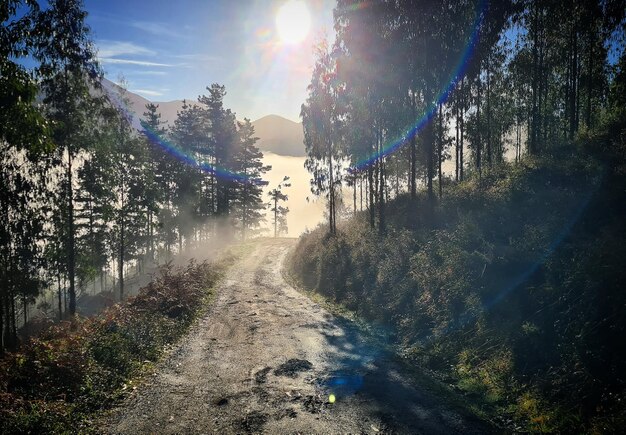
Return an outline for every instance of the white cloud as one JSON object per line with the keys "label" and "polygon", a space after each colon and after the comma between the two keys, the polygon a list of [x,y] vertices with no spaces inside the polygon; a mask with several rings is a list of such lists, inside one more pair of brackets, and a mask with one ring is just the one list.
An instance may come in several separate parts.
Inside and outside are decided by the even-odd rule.
{"label": "white cloud", "polygon": [[151,76],[149,75],[156,76],[164,76],[169,74],[165,71],[147,70],[146,71],[140,70],[134,70],[136,71],[132,71],[128,72],[128,74],[137,75],[146,75]]}
{"label": "white cloud", "polygon": [[162,92],[153,90],[139,89],[133,89],[129,91],[131,92],[141,94],[147,96],[162,96],[163,94]]}
{"label": "white cloud", "polygon": [[146,61],[126,59],[108,58],[101,58],[99,59],[102,63],[109,64],[124,64],[144,66],[163,67],[173,67],[176,65]]}
{"label": "white cloud", "polygon": [[154,35],[168,37],[177,38],[181,38],[185,36],[185,35],[173,30],[165,24],[156,22],[134,21],[132,24],[132,26],[143,31]]}
{"label": "white cloud", "polygon": [[135,44],[131,42],[121,41],[109,41],[105,40],[99,42],[99,55],[103,58],[111,58],[123,55],[138,55],[153,56],[157,54],[152,50]]}

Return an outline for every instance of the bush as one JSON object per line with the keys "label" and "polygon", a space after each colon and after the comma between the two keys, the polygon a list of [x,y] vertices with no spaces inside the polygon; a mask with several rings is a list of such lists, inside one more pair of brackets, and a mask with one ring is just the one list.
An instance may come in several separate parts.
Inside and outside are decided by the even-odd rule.
{"label": "bush", "polygon": [[139,374],[145,362],[155,362],[163,352],[164,345],[172,343],[183,334],[210,294],[210,290],[221,274],[221,267],[192,262],[188,267],[174,269],[169,265],[162,268],[160,277],[141,290],[136,297],[109,308],[99,316],[89,319],[76,318],[72,323],[66,322],[52,326],[23,346],[18,352],[5,356],[0,363],[0,433],[72,433],[85,426],[89,415],[115,402],[124,384]]}
{"label": "bush", "polygon": [[596,157],[574,157],[574,147],[557,147],[541,158],[529,158],[516,166],[505,165],[486,172],[481,183],[473,179],[447,188],[443,199],[433,206],[425,205],[425,196],[415,201],[403,195],[387,204],[389,229],[383,238],[369,228],[366,214],[361,214],[340,226],[337,236],[331,237],[322,228],[302,237],[289,263],[290,272],[303,287],[322,293],[372,321],[384,323],[394,331],[408,358],[450,382],[451,378],[464,393],[481,397],[500,414],[517,421],[518,426],[533,431],[613,430],[626,414],[626,404],[618,400],[626,395],[626,327],[623,259],[626,255],[626,203],[622,200],[626,187],[622,173],[626,156],[612,157],[610,165]]}

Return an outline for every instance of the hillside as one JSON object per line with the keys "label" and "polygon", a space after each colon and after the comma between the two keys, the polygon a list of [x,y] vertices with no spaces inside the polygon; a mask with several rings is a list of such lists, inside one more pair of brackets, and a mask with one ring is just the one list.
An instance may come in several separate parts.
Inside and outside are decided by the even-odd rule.
{"label": "hillside", "polygon": [[[252,122],[256,135],[259,139],[257,145],[260,150],[283,156],[302,157],[306,155],[303,143],[303,135],[302,124],[291,121],[278,115],[268,115]],[[151,102],[158,105],[158,111],[161,115],[161,119],[169,126],[173,125],[178,113],[182,108],[183,100],[176,100],[165,102],[151,101],[128,90],[126,94],[131,109],[139,118],[144,119],[145,105]],[[103,86],[110,91],[114,91],[119,88],[116,84],[103,78]],[[194,100],[187,100],[188,104],[201,104]]]}
{"label": "hillside", "polygon": [[414,201],[404,194],[386,204],[389,228],[383,237],[369,227],[365,211],[340,225],[336,236],[329,235],[324,227],[302,237],[292,257],[290,271],[304,287],[321,293],[367,319],[392,330],[405,357],[418,367],[425,367],[463,393],[485,413],[493,416],[509,429],[536,432],[608,432],[624,426],[626,390],[625,297],[623,290],[625,247],[624,220],[626,216],[623,173],[626,160],[623,148],[599,150],[600,144],[592,141],[578,147],[560,146],[540,158],[526,158],[518,165],[506,165],[483,174],[482,183],[476,178],[445,188],[443,198],[430,206],[425,191]]}
{"label": "hillside", "polygon": [[304,138],[302,124],[294,122],[277,115],[268,115],[252,122],[255,128],[256,136],[260,138],[258,145],[261,150],[266,151],[270,151],[276,154],[288,156],[303,157],[306,155],[303,142]]}

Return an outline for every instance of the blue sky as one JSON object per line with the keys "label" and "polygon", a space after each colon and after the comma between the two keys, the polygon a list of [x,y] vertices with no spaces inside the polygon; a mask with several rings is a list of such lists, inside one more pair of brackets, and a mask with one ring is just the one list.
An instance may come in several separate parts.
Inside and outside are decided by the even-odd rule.
{"label": "blue sky", "polygon": [[91,28],[106,77],[115,82],[121,74],[126,79],[129,90],[153,101],[168,101],[176,99],[195,99],[213,82],[226,85],[227,94],[225,105],[237,113],[238,118],[248,117],[253,120],[272,113],[297,121],[301,105],[305,98],[313,63],[312,46],[323,34],[332,39],[332,9],[335,2],[331,0],[305,0],[311,15],[311,30],[307,38],[299,44],[288,45],[279,41],[275,24],[276,11],[286,0],[242,0],[220,1],[198,0],[85,0],[85,8],[89,14],[87,21]]}

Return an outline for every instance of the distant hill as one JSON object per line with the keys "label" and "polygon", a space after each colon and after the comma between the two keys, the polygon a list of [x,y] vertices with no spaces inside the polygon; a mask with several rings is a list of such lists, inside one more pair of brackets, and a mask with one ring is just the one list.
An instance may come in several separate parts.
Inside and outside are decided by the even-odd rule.
{"label": "distant hill", "polygon": [[[261,150],[284,156],[305,157],[305,152],[303,141],[303,135],[302,124],[289,120],[278,115],[267,115],[253,122],[256,135],[259,139],[257,145]],[[169,126],[173,125],[178,113],[182,108],[183,100],[176,100],[165,102],[151,101],[128,90],[127,95],[131,108],[140,119],[144,119],[145,105],[151,102],[158,105],[158,111],[161,115],[161,119]],[[114,93],[119,87],[109,80],[103,79],[103,87]],[[201,104],[194,100],[187,100],[188,104]]]}
{"label": "distant hill", "polygon": [[287,156],[302,157],[306,155],[303,142],[304,136],[301,122],[300,124],[277,115],[268,115],[252,122],[255,128],[256,136],[260,138],[257,144],[262,151],[270,151],[276,154]]}

